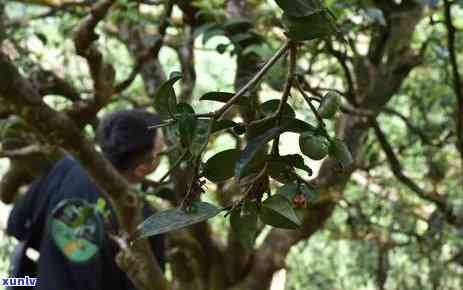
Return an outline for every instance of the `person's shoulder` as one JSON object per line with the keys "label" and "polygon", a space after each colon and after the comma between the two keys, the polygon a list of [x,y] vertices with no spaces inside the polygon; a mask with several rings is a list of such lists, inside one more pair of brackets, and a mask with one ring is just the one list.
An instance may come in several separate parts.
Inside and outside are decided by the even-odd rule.
{"label": "person's shoulder", "polygon": [[65,155],[62,159],[58,160],[54,165],[52,169],[52,171],[61,171],[64,169],[71,169],[71,168],[79,165],[77,161],[69,155]]}
{"label": "person's shoulder", "polygon": [[59,180],[60,189],[74,195],[77,193],[81,193],[83,195],[98,195],[96,186],[90,177],[80,163],[71,156],[67,154],[64,158],[57,162],[53,170],[55,171],[54,173],[55,179]]}

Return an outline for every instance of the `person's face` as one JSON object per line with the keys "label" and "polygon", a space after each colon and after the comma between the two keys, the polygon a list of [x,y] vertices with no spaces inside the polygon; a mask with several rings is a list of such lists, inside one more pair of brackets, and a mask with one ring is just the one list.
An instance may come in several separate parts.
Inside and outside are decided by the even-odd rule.
{"label": "person's face", "polygon": [[134,180],[132,182],[134,183],[142,181],[145,177],[153,172],[158,166],[160,162],[160,157],[159,153],[163,150],[163,142],[162,137],[159,130],[157,136],[153,141],[152,155],[145,161],[136,166],[133,171]]}

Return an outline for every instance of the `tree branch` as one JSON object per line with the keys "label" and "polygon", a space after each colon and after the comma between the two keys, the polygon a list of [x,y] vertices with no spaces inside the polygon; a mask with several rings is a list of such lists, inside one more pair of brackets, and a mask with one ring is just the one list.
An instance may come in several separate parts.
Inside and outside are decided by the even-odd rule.
{"label": "tree branch", "polygon": [[376,136],[386,156],[391,169],[395,177],[403,184],[408,188],[414,192],[421,198],[431,202],[435,204],[444,214],[448,223],[457,226],[463,225],[463,219],[455,215],[454,211],[448,203],[445,198],[436,194],[428,193],[417,184],[403,172],[402,166],[391,145],[388,141],[386,137],[376,120],[371,120],[371,124],[374,130]]}
{"label": "tree branch", "polygon": [[171,16],[173,8],[173,2],[169,0],[166,4],[165,9],[165,14],[159,26],[159,39],[157,39],[154,45],[149,48],[136,60],[136,64],[127,78],[127,79],[116,85],[115,89],[115,93],[119,93],[123,91],[130,86],[130,85],[135,79],[138,74],[145,64],[149,59],[156,59],[162,46],[164,42],[164,37],[170,22],[169,20]]}
{"label": "tree branch", "polygon": [[94,92],[95,96],[94,100],[95,104],[95,113],[109,101],[109,99],[114,93],[115,70],[112,65],[105,63],[102,55],[93,43],[99,36],[95,33],[95,29],[98,23],[104,19],[115,0],[104,0],[95,4],[90,13],[80,24],[77,28],[73,36],[74,43],[77,54],[85,58],[90,69],[91,76],[93,80]]}
{"label": "tree branch", "polygon": [[260,81],[260,80],[266,73],[286,52],[290,47],[290,42],[286,42],[284,46],[279,49],[269,60],[259,72],[245,85],[222,107],[216,111],[211,114],[207,114],[207,116],[211,116],[216,119],[220,119],[240,97],[241,97],[250,89]]}
{"label": "tree branch", "polygon": [[448,0],[444,0],[444,5],[445,24],[447,31],[448,36],[447,39],[447,43],[449,54],[450,62],[452,70],[453,78],[453,88],[457,98],[457,102],[458,106],[455,111],[456,125],[456,131],[457,141],[456,143],[458,152],[460,153],[460,158],[462,169],[463,167],[463,84],[459,70],[459,65],[457,60],[457,56],[455,48],[455,39],[456,29],[452,21],[451,6],[453,3]]}
{"label": "tree branch", "polygon": [[[81,131],[65,114],[53,110],[43,102],[40,95],[33,87],[28,80],[23,77],[4,53],[0,52],[0,92],[0,99],[10,106],[34,129],[51,144],[63,148],[73,155],[84,167],[103,193],[107,194],[115,210],[119,222],[121,239],[127,241],[139,221],[136,214],[139,208],[135,195],[129,192],[129,187],[125,180],[101,154],[96,150],[91,142],[87,140]],[[129,273],[138,271],[147,275],[128,275],[139,289],[167,289],[167,283],[146,240],[142,240],[129,247],[123,248],[121,257],[126,257],[125,261],[135,261],[138,263],[125,263],[123,270]]]}

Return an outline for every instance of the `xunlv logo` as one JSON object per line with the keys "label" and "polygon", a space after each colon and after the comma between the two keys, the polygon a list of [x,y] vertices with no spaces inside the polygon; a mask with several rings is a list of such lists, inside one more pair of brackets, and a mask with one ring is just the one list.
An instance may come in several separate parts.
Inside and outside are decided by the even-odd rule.
{"label": "xunlv logo", "polygon": [[31,287],[36,286],[37,280],[37,278],[30,278],[27,276],[23,277],[25,278],[2,278],[2,282],[1,285],[6,286],[18,286]]}

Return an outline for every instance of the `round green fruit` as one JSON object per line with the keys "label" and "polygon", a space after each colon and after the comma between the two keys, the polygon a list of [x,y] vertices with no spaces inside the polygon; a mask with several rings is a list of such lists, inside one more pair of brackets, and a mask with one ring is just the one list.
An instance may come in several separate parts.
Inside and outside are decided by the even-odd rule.
{"label": "round green fruit", "polygon": [[299,140],[299,144],[301,152],[305,155],[314,160],[320,160],[327,156],[329,152],[329,141],[324,137],[315,135],[311,132],[305,132],[300,135]]}
{"label": "round green fruit", "polygon": [[333,117],[339,109],[340,103],[340,97],[338,93],[332,92],[328,92],[323,98],[318,109],[318,113],[321,117],[325,119],[329,119]]}

